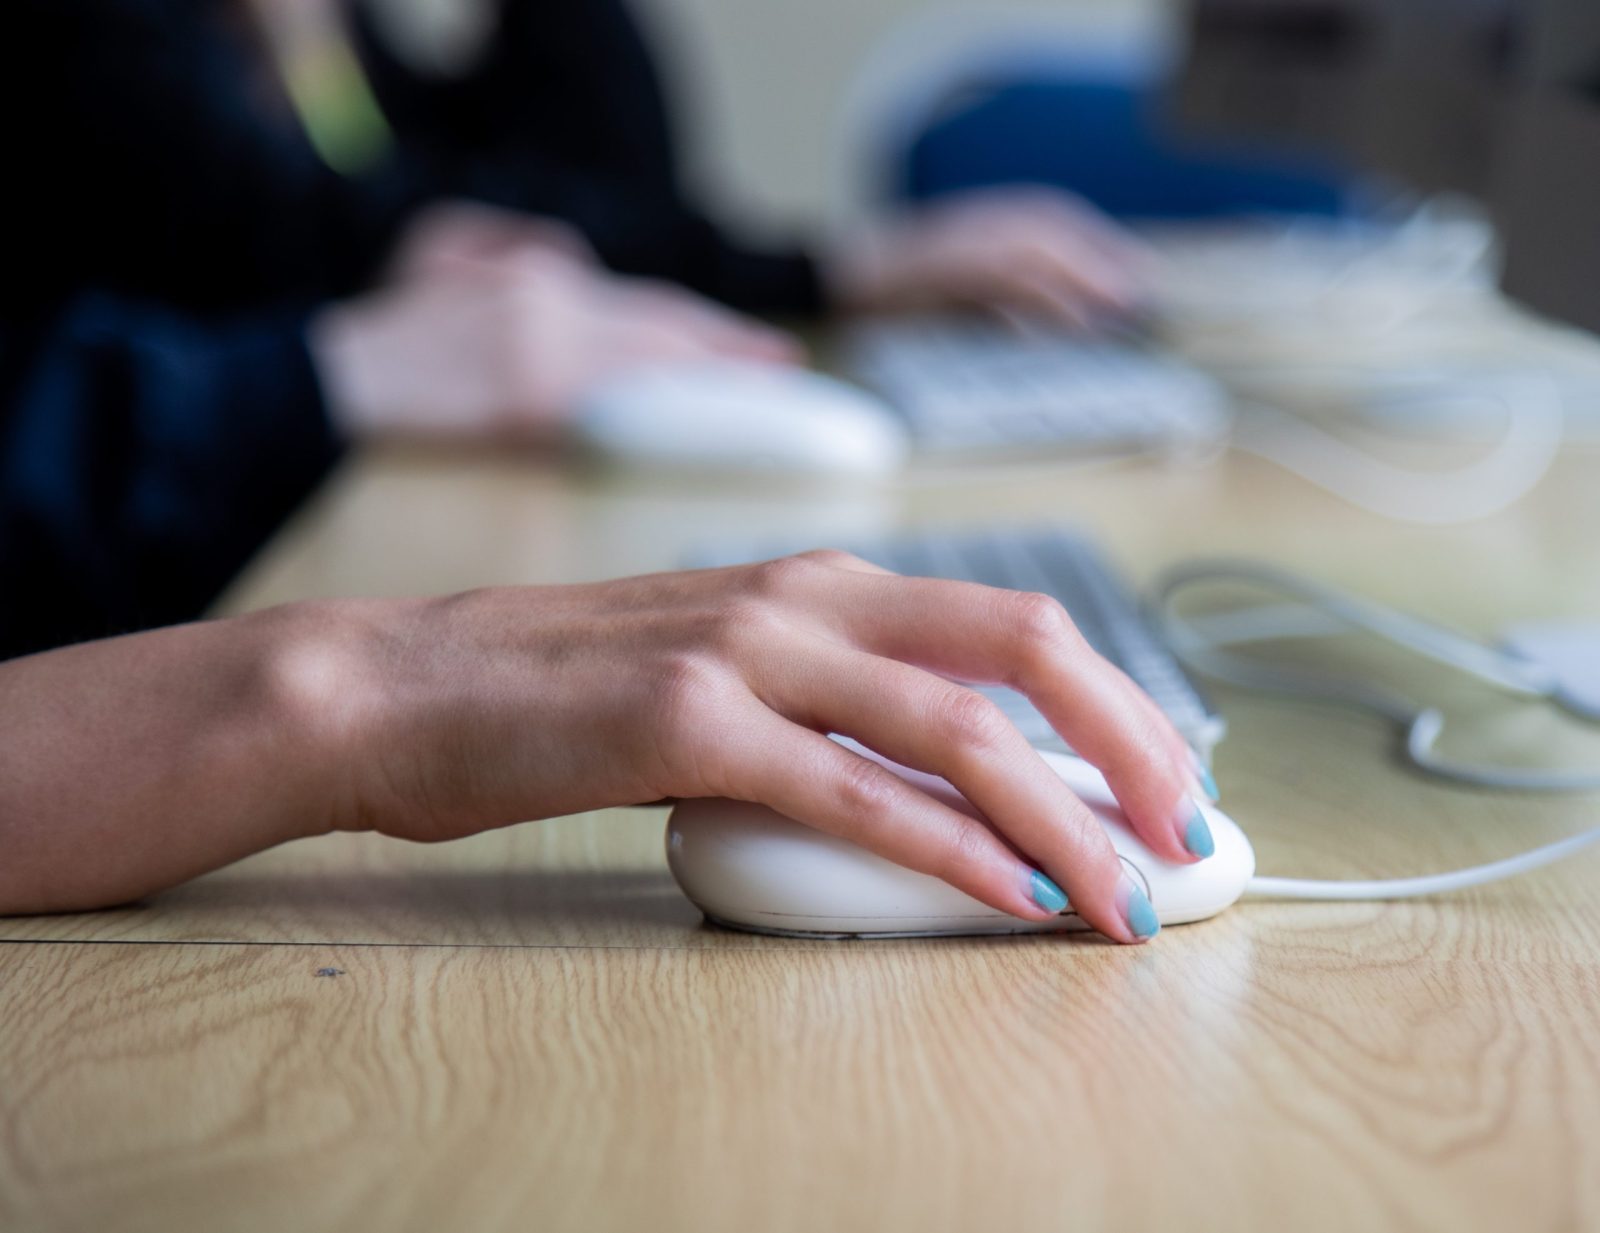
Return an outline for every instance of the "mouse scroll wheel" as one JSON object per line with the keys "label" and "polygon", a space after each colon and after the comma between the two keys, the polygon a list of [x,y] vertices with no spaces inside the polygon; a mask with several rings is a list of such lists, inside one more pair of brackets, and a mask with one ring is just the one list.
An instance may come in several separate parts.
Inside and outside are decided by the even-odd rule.
{"label": "mouse scroll wheel", "polygon": [[1119,859],[1127,872],[1144,893],[1147,899],[1154,903],[1151,887],[1141,869],[1128,858],[1119,853]]}

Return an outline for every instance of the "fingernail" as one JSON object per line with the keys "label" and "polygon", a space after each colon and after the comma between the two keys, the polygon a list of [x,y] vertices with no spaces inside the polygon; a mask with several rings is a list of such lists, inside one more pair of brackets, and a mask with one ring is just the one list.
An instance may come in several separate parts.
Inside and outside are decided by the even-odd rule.
{"label": "fingernail", "polygon": [[1136,937],[1142,940],[1151,938],[1159,932],[1160,926],[1156,913],[1144,891],[1125,875],[1120,885],[1123,915],[1130,929]]}
{"label": "fingernail", "polygon": [[1221,798],[1212,772],[1201,759],[1197,753],[1191,750],[1191,761],[1200,786],[1210,801],[1215,803]]}
{"label": "fingernail", "polygon": [[1194,806],[1184,831],[1184,846],[1191,854],[1201,858],[1208,858],[1214,854],[1215,844],[1211,831],[1199,806]]}
{"label": "fingernail", "polygon": [[1061,913],[1068,907],[1068,897],[1057,884],[1042,872],[1033,869],[1028,880],[1028,892],[1035,903],[1040,907],[1052,913]]}

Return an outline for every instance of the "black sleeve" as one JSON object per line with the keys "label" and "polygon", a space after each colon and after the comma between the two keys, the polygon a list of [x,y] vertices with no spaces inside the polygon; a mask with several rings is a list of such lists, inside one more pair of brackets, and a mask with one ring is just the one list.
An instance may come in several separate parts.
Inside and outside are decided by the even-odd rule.
{"label": "black sleeve", "polygon": [[0,329],[0,659],[73,641],[194,618],[331,467],[341,448],[329,424],[299,318],[292,315],[206,326],[157,308],[100,294],[79,297],[44,326]]}
{"label": "black sleeve", "polygon": [[412,71],[387,52],[357,7],[361,51],[398,141],[379,164],[352,178],[322,164],[292,115],[272,103],[266,65],[233,4],[206,0],[13,0],[0,50],[0,164],[25,171],[30,187],[0,201],[7,234],[27,236],[52,258],[17,268],[0,288],[0,300],[22,305],[65,286],[99,286],[200,310],[231,311],[277,300],[339,299],[369,283],[414,211],[431,200],[457,195],[566,219],[585,232],[606,262],[620,271],[671,279],[745,309],[807,311],[820,306],[815,268],[802,249],[744,244],[692,203],[680,182],[664,91],[640,33],[620,0],[508,0],[484,62],[462,80],[436,79]]}
{"label": "black sleeve", "polygon": [[567,220],[584,232],[607,264],[620,271],[677,281],[737,307],[758,311],[812,312],[822,307],[815,263],[802,246],[746,243],[696,205],[680,179],[677,143],[661,74],[624,0],[558,4],[543,0],[503,0],[500,24],[483,63],[461,81],[429,81],[409,73],[384,54],[369,25],[362,30],[379,97],[408,150],[429,162],[434,182],[457,194]]}
{"label": "black sleeve", "polygon": [[568,222],[582,232],[605,264],[616,272],[673,281],[740,310],[756,313],[817,314],[826,308],[815,258],[803,247],[745,243],[676,197],[650,197],[626,183],[552,163],[537,152],[521,152],[517,156],[482,159],[462,168],[455,185],[456,194]]}
{"label": "black sleeve", "polygon": [[34,287],[94,286],[205,310],[231,311],[272,302],[339,297],[365,285],[387,253],[406,216],[428,195],[415,170],[397,155],[358,179],[343,178],[320,161],[292,113],[274,100],[269,66],[232,5],[210,0],[15,0],[7,9],[7,37],[0,41],[0,159],[27,184],[0,203],[10,239],[25,236],[50,258],[15,270],[0,295],[16,304],[33,298]]}

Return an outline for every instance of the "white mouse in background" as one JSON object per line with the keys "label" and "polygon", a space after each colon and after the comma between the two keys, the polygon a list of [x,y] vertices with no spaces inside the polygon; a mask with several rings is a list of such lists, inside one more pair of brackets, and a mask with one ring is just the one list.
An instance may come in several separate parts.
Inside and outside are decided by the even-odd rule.
{"label": "white mouse in background", "polygon": [[905,460],[908,444],[904,429],[884,405],[860,389],[807,370],[755,363],[707,362],[640,369],[606,381],[581,400],[572,430],[575,443],[587,453],[609,462],[644,466],[769,473],[883,475],[897,470]]}
{"label": "white mouse in background", "polygon": [[[1087,927],[1069,908],[1054,920],[1036,923],[1013,917],[979,902],[937,878],[903,868],[852,843],[797,823],[763,806],[723,799],[686,800],[675,807],[667,825],[667,858],[680,889],[714,922],[754,932],[815,937],[875,937],[965,935],[1052,931]],[[1097,815],[1127,869],[1147,894],[1163,926],[1212,917],[1238,901],[1255,871],[1255,853],[1240,827],[1212,806],[1202,805],[1215,842],[1214,855],[1193,865],[1174,865],[1156,856],[1135,836],[1100,773],[1081,759],[1041,750],[1043,759]],[[946,781],[901,767],[849,743],[922,789],[971,815],[976,812]]]}

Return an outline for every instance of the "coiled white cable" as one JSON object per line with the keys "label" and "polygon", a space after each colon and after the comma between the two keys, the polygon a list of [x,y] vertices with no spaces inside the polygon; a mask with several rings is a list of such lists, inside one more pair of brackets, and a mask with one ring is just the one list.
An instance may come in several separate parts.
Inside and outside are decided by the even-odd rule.
{"label": "coiled white cable", "polygon": [[[1321,674],[1294,673],[1226,653],[1221,647],[1274,638],[1318,636],[1362,630],[1506,691],[1534,698],[1552,697],[1557,683],[1550,671],[1539,663],[1493,648],[1459,633],[1273,565],[1239,558],[1211,558],[1182,563],[1166,570],[1156,581],[1153,601],[1158,620],[1174,652],[1204,673],[1248,687],[1301,695],[1300,681],[1316,681],[1330,697],[1366,703],[1361,688]],[[1202,621],[1180,617],[1174,610],[1175,595],[1196,585],[1216,583],[1244,584],[1288,595],[1298,604],[1258,606]],[[1374,708],[1389,714],[1390,702],[1371,702]]]}
{"label": "coiled white cable", "polygon": [[[1470,765],[1443,758],[1434,749],[1445,722],[1438,709],[1417,706],[1394,691],[1321,673],[1271,666],[1229,653],[1224,647],[1265,639],[1316,636],[1361,629],[1517,696],[1548,699],[1561,706],[1557,678],[1544,666],[1474,641],[1459,634],[1270,565],[1238,560],[1190,562],[1168,571],[1157,583],[1154,609],[1171,647],[1184,663],[1209,677],[1256,690],[1371,709],[1403,726],[1405,755],[1416,767],[1439,777],[1495,789],[1567,792],[1600,790],[1600,773]],[[1396,899],[1450,892],[1510,878],[1566,859],[1600,841],[1600,827],[1493,862],[1436,874],[1392,879],[1333,881],[1269,877],[1253,877],[1245,892],[1251,896],[1332,901]],[[1300,604],[1259,606],[1206,622],[1185,620],[1173,612],[1173,599],[1179,591],[1198,584],[1216,581],[1247,584],[1288,593]]]}

